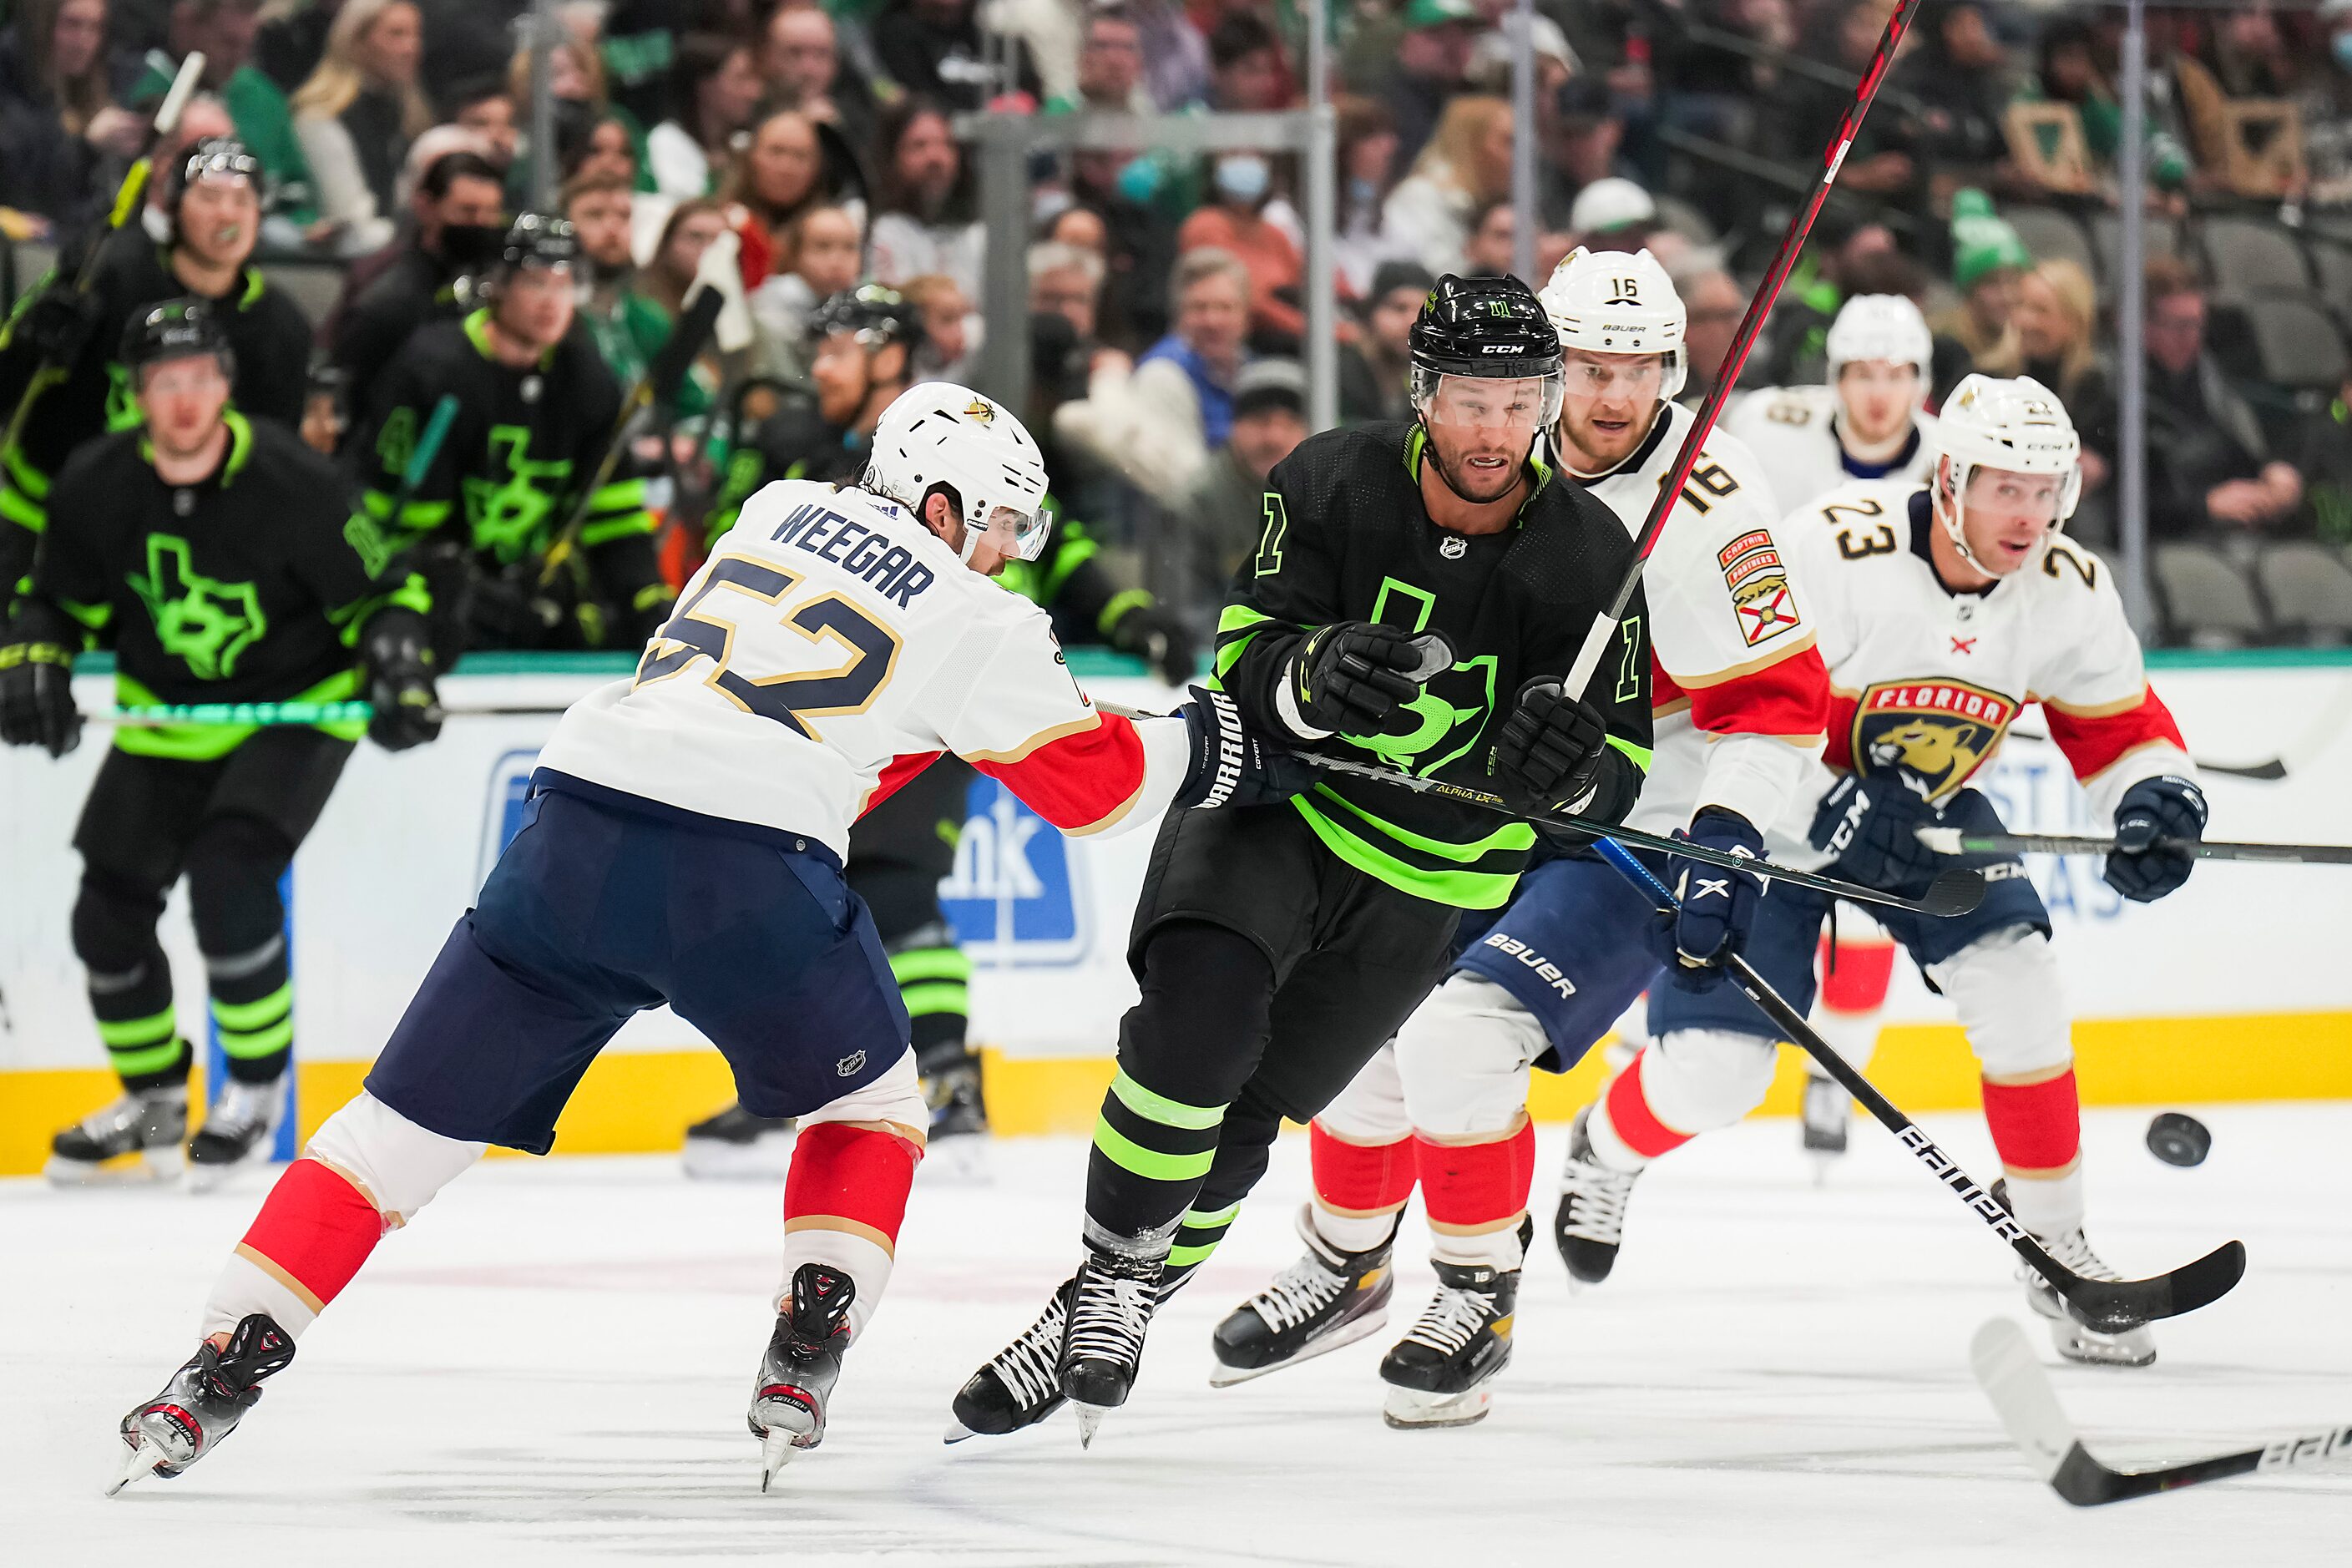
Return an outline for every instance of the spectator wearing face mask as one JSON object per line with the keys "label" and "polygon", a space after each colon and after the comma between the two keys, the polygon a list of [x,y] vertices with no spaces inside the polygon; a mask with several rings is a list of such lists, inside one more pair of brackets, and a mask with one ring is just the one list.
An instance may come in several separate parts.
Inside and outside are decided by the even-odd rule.
{"label": "spectator wearing face mask", "polygon": [[935,103],[910,96],[884,117],[880,133],[882,170],[877,182],[870,240],[870,274],[877,280],[895,287],[914,277],[938,273],[954,279],[971,297],[979,295],[984,236],[977,218],[961,151],[950,133],[946,112]]}
{"label": "spectator wearing face mask", "polygon": [[1362,328],[1352,342],[1341,342],[1339,354],[1339,415],[1343,424],[1411,418],[1408,333],[1435,279],[1415,262],[1391,261],[1379,267],[1359,313]]}
{"label": "spectator wearing face mask", "polygon": [[1213,166],[1212,203],[1192,213],[1178,229],[1179,253],[1213,247],[1239,258],[1250,278],[1250,326],[1253,338],[1267,349],[1296,352],[1307,327],[1298,301],[1304,269],[1300,249],[1291,235],[1265,215],[1273,195],[1271,164],[1264,155],[1254,153],[1227,153]]}
{"label": "spectator wearing face mask", "polygon": [[497,258],[505,229],[503,186],[499,172],[477,152],[460,151],[444,154],[425,166],[409,201],[410,237],[394,249],[381,271],[352,295],[324,332],[330,356],[353,389],[367,389],[415,331],[429,321],[462,316],[477,305],[472,279]]}

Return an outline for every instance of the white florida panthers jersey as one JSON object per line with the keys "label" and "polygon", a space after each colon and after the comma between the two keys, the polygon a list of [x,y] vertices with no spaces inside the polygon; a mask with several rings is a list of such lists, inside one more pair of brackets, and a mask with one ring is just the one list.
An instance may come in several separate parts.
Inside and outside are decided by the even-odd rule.
{"label": "white florida panthers jersey", "polygon": [[1850,469],[1834,427],[1840,406],[1833,387],[1826,384],[1760,389],[1745,397],[1723,421],[1726,429],[1748,444],[1783,509],[1793,509],[1864,476],[1905,483],[1925,483],[1935,465],[1934,418],[1924,413],[1915,416],[1915,437],[1901,460],[1880,475],[1860,476]]}
{"label": "white florida panthers jersey", "polygon": [[681,809],[813,837],[845,857],[850,826],[867,807],[947,750],[1004,782],[1043,816],[1068,833],[1105,833],[1154,817],[1181,783],[1191,753],[1181,718],[1130,720],[1099,712],[1075,684],[1042,609],[973,572],[901,506],[862,489],[784,480],[758,491],[644,652],[635,677],[593,692],[568,710],[539,760],[541,766]]}
{"label": "white florida panthers jersey", "polygon": [[[2040,702],[2050,731],[2104,820],[2132,784],[2158,775],[2195,776],[2174,719],[2148,685],[2140,649],[2106,564],[2081,545],[2054,535],[2041,559],[1979,594],[1948,591],[1927,556],[1927,530],[1937,528],[1923,487],[1883,481],[1849,485],[1790,513],[1780,535],[1803,570],[1832,691],[1827,764],[1869,775],[1902,771],[1937,800],[1961,790],[1991,756],[2025,704]],[[1801,843],[1813,802],[1800,799],[1780,825],[1784,840]]]}
{"label": "white florida panthers jersey", "polygon": [[[1823,740],[1826,686],[1811,619],[1809,590],[1775,540],[1781,514],[1747,446],[1718,429],[1708,439],[1643,571],[1643,590],[1652,619],[1654,752],[1649,775],[1628,826],[1663,833],[1685,825],[1701,805],[1717,805],[1738,812],[1761,829],[1780,814],[1788,795],[1811,776]],[[1696,416],[1671,405],[1649,437],[1617,470],[1581,481],[1638,533]]]}

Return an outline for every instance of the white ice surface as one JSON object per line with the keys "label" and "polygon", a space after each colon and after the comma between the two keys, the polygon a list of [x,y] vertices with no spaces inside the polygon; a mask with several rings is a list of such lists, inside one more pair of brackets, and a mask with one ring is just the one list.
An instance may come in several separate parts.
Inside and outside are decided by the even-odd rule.
{"label": "white ice surface", "polygon": [[[2030,1479],[1968,1374],[1968,1338],[1988,1314],[2026,1315],[2004,1249],[1869,1124],[1827,1189],[1815,1191],[1789,1121],[1703,1139],[1645,1178],[1632,1205],[1631,1245],[1610,1285],[1571,1300],[1548,1239],[1530,1258],[1516,1352],[1490,1418],[1468,1430],[1398,1434],[1379,1422],[1378,1340],[1224,1392],[1205,1385],[1213,1321],[1297,1251],[1288,1220],[1305,1188],[1305,1142],[1292,1137],[1223,1252],[1157,1322],[1138,1395],[1083,1455],[1067,1414],[1015,1438],[940,1446],[950,1392],[1031,1316],[1072,1258],[1084,1146],[1074,1139],[1000,1144],[992,1187],[919,1186],[888,1300],[845,1373],[827,1442],[761,1494],[742,1415],[776,1278],[777,1188],[688,1184],[657,1158],[486,1163],[384,1245],[235,1436],[186,1477],[102,1499],[117,1417],[189,1352],[201,1295],[257,1203],[258,1182],[216,1196],[49,1192],[33,1182],[0,1183],[0,1563],[390,1565],[770,1559],[799,1564],[1515,1563],[1638,1568],[1662,1563],[2308,1563],[2352,1562],[2352,1470],[2240,1482],[2079,1513]],[[2155,1272],[2238,1235],[2252,1254],[2247,1282],[2204,1314],[2157,1326],[2162,1359],[2149,1371],[2061,1370],[2060,1396],[2111,1462],[2189,1457],[2352,1418],[2352,1229],[2343,1218],[2348,1106],[2205,1110],[2216,1149],[2200,1170],[2162,1167],[2140,1145],[2147,1112],[2096,1112],[2088,1130],[2095,1241],[2126,1273]],[[1932,1129],[1972,1170],[1991,1174],[1990,1148],[1975,1117],[1941,1117]],[[1409,1215],[1395,1330],[1429,1289],[1416,1212]],[[1539,1217],[1563,1133],[1540,1138]]]}

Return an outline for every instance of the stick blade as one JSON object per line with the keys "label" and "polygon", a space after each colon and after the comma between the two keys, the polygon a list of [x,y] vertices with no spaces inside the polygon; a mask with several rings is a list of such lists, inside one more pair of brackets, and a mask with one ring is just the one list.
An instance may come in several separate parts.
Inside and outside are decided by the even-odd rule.
{"label": "stick blade", "polygon": [[2164,1275],[2143,1280],[2103,1281],[2071,1277],[2053,1282],[2088,1326],[2102,1332],[2117,1333],[2161,1319],[2183,1315],[2210,1304],[2232,1289],[2243,1276],[2247,1258],[2242,1242],[2231,1240],[2199,1259]]}
{"label": "stick blade", "polygon": [[2012,1321],[2003,1318],[1986,1321],[1973,1335],[1970,1345],[1970,1363],[1978,1382],[2011,1439],[2042,1480],[2053,1485],[2072,1453],[2080,1449],[2075,1434],[2024,1331]]}
{"label": "stick blade", "polygon": [[1951,917],[1971,912],[1981,903],[1988,885],[1981,871],[1965,868],[1955,868],[1939,873],[1920,902],[1924,912],[1939,917]]}
{"label": "stick blade", "polygon": [[2214,763],[2200,761],[2198,765],[2201,771],[2263,782],[2277,782],[2287,777],[2287,771],[2283,759],[2273,758],[2258,763],[2239,765]]}

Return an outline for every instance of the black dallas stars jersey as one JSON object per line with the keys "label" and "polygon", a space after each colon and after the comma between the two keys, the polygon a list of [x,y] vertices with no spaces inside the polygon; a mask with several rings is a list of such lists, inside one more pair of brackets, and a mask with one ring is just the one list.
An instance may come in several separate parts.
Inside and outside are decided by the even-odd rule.
{"label": "black dallas stars jersey", "polygon": [[[1425,436],[1420,426],[1381,422],[1313,436],[1273,470],[1265,495],[1260,548],[1240,569],[1218,628],[1215,676],[1255,723],[1276,733],[1272,685],[1307,629],[1349,619],[1444,633],[1457,657],[1412,706],[1422,722],[1406,735],[1322,743],[1332,753],[1489,791],[1493,736],[1528,679],[1564,675],[1633,558],[1631,538],[1613,512],[1570,480],[1533,465],[1534,489],[1510,530],[1475,537],[1441,529],[1429,519],[1418,484]],[[1475,806],[1363,780],[1334,778],[1290,802],[1328,849],[1347,863],[1403,891],[1444,904],[1480,910],[1504,904],[1535,838],[1531,828]],[[1645,606],[1638,594],[1628,607],[1619,640],[1583,696],[1601,710],[1612,744],[1645,769],[1652,732]]]}

